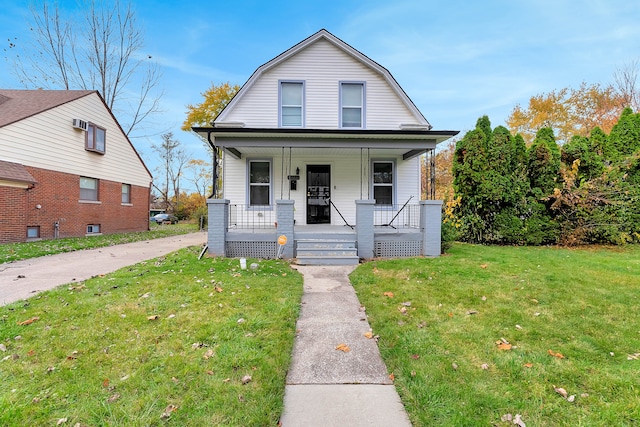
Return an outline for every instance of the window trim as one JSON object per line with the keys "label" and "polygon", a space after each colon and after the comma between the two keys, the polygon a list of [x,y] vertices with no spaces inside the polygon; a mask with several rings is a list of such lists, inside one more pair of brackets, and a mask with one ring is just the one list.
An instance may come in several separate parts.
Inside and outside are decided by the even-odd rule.
{"label": "window trim", "polygon": [[[89,177],[83,176],[79,176],[79,201],[89,203],[100,203],[100,180],[96,178]],[[82,182],[82,178],[91,180],[96,183],[95,194],[96,199],[87,199],[82,197],[82,189],[83,191]],[[86,190],[94,190],[90,189],[84,188]]]}
{"label": "window trim", "polygon": [[[85,150],[101,154],[105,154],[106,150],[106,129],[93,123],[88,123],[88,128],[85,134]],[[104,134],[104,138],[103,145],[102,149],[96,147],[96,130],[100,129]],[[92,139],[90,139],[90,134],[91,136]]]}
{"label": "window trim", "polygon": [[[121,188],[121,204],[127,206],[131,206],[133,205],[131,201],[131,192],[132,188],[131,184],[122,183]],[[128,196],[126,201],[124,200],[124,196],[125,194]],[[125,193],[124,191],[125,187],[129,190]]]}
{"label": "window trim", "polygon": [[[376,200],[375,207],[377,209],[390,209],[397,205],[397,174],[396,159],[387,159],[381,158],[379,159],[372,159],[370,166],[370,184],[371,198],[375,200],[375,190],[374,192],[376,186],[383,187],[391,187],[392,194],[391,195],[391,204],[378,204]],[[375,163],[390,163],[392,168],[392,184],[379,183],[375,183],[374,176],[374,167]]]}
{"label": "window trim", "polygon": [[[304,128],[306,122],[305,118],[306,108],[305,109],[306,99],[305,93],[306,91],[306,82],[303,80],[278,80],[278,127],[283,128]],[[301,103],[300,107],[301,111],[301,124],[293,126],[291,125],[283,125],[283,108],[284,106],[282,102],[283,91],[282,90],[284,84],[299,84],[301,89]],[[293,105],[289,106],[292,107]]]}
{"label": "window trim", "polygon": [[[366,129],[366,81],[339,81],[339,127],[342,129]],[[346,85],[360,85],[362,89],[360,111],[361,126],[358,127],[354,126],[343,126],[343,110],[345,107],[343,104],[343,87]],[[354,108],[354,106],[346,106],[346,108]]]}
{"label": "window trim", "polygon": [[[87,224],[87,225],[85,229],[85,235],[90,236],[97,235],[101,235],[102,233],[100,224]],[[90,228],[94,228],[92,227],[97,227],[98,231],[94,232],[95,231],[90,231]]]}
{"label": "window trim", "polygon": [[[27,226],[26,235],[26,239],[29,241],[40,240],[41,238],[41,228],[38,224],[34,226]],[[35,236],[29,236],[29,231],[31,230],[35,230],[37,235]]]}
{"label": "window trim", "polygon": [[[263,210],[267,207],[273,209],[274,177],[273,162],[273,158],[247,158],[246,163],[246,210],[259,209]],[[265,162],[269,164],[269,181],[268,186],[269,190],[269,205],[263,205],[251,204],[251,189],[252,185],[250,181],[251,169],[251,163],[255,162]],[[253,184],[255,186],[266,186],[268,185]]]}

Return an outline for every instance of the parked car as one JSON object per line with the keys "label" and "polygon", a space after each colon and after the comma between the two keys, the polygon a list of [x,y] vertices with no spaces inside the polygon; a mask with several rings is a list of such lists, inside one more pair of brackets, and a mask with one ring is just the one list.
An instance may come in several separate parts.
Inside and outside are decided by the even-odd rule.
{"label": "parked car", "polygon": [[150,218],[158,224],[169,223],[174,224],[178,223],[178,219],[175,215],[163,213],[160,213]]}

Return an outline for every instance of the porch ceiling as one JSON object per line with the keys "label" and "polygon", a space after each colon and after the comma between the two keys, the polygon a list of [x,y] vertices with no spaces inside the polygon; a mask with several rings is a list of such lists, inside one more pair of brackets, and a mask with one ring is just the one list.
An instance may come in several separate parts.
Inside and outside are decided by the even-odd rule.
{"label": "porch ceiling", "polygon": [[225,148],[228,153],[239,158],[243,155],[269,154],[284,147],[294,149],[298,153],[303,153],[317,155],[344,155],[346,150],[352,150],[359,153],[361,149],[368,149],[370,154],[402,155],[406,159],[414,157],[427,150],[434,149],[437,144],[458,134],[458,131],[437,131],[413,129],[388,130],[366,129],[353,130],[349,129],[310,129],[268,128],[262,129],[235,127],[194,127],[193,130],[207,140],[211,146]]}
{"label": "porch ceiling", "polygon": [[[360,156],[363,150],[359,148],[332,148],[292,147],[291,154],[294,157],[313,157]],[[238,152],[245,156],[261,156],[278,157],[282,155],[282,147],[240,147],[228,153],[237,157]],[[368,152],[369,157],[400,156],[408,151],[404,149],[391,148],[389,149],[370,149]],[[289,156],[289,147],[285,147],[286,158]]]}

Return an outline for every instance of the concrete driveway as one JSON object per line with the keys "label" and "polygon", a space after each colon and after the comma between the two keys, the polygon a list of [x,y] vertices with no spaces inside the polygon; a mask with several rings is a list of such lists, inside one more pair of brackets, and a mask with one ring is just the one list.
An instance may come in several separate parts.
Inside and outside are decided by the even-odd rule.
{"label": "concrete driveway", "polygon": [[67,283],[83,281],[97,275],[110,273],[126,266],[150,259],[162,256],[188,246],[203,246],[207,240],[206,232],[194,233],[87,250],[71,252],[14,262],[0,264],[0,306],[31,297],[38,292],[51,289]]}

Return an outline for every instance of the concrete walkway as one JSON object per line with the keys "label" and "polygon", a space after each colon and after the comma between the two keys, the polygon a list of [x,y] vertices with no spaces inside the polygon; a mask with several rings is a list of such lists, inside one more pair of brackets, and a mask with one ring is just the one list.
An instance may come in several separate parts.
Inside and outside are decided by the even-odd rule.
{"label": "concrete walkway", "polygon": [[[381,426],[390,427],[412,426],[382,360],[375,340],[366,338],[364,334],[370,330],[366,315],[347,276],[356,267],[352,266],[294,266],[304,276],[304,291],[300,316],[297,323],[298,332],[294,345],[292,363],[288,374],[281,423],[283,427],[330,427],[334,426],[365,427]],[[335,348],[344,343],[349,347],[348,353]]]}
{"label": "concrete walkway", "polygon": [[51,289],[67,283],[83,281],[97,275],[110,273],[126,266],[157,257],[162,256],[188,246],[201,246],[207,241],[207,234],[203,232],[193,233],[87,250],[77,251],[7,263],[0,264],[0,306],[31,297],[38,292]]}

